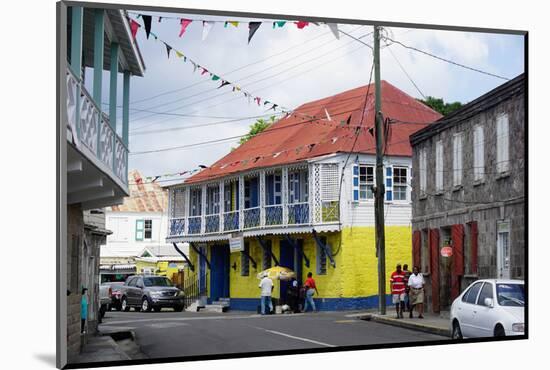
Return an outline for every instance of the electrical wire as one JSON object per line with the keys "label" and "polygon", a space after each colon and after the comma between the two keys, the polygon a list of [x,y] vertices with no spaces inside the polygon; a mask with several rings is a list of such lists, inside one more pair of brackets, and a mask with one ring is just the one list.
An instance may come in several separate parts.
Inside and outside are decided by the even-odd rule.
{"label": "electrical wire", "polygon": [[390,45],[384,40],[388,50],[400,68],[407,77],[409,80],[424,99],[424,100],[428,99],[426,97],[412,78],[407,72],[403,66],[395,55],[391,49]]}

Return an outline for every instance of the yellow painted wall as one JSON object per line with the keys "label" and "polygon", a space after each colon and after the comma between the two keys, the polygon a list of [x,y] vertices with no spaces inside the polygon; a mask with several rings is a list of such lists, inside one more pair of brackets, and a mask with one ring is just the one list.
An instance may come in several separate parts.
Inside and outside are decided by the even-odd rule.
{"label": "yellow painted wall", "polygon": [[[152,268],[154,273],[154,274],[171,278],[173,274],[178,272],[180,268],[184,268],[184,263],[180,262],[176,262],[176,267],[168,267],[170,262],[166,261],[152,262],[136,260],[136,273],[142,273],[143,268]],[[156,272],[159,271],[161,272]]]}
{"label": "yellow painted wall", "polygon": [[[310,268],[302,267],[302,283],[306,278],[308,272],[312,272],[320,294],[315,298],[343,298],[366,297],[378,294],[378,276],[377,259],[375,253],[375,227],[349,227],[344,229],[339,233],[319,234],[327,237],[327,241],[331,246],[333,252],[338,253],[334,256],[336,268],[332,267],[327,257],[327,275],[318,275],[316,267],[317,260],[316,255],[317,247],[312,234],[293,235],[298,239],[303,239],[304,254],[310,259]],[[262,269],[262,260],[263,252],[259,243],[255,238],[245,240],[249,242],[251,255],[257,263],[257,269],[254,269],[252,263],[249,264],[249,276],[241,276],[241,258],[240,253],[230,253],[230,266],[236,263],[237,269],[230,268],[230,298],[258,298],[260,293],[258,286],[259,282],[257,275]],[[385,230],[386,246],[386,293],[390,295],[389,278],[397,263],[412,265],[411,242],[412,229],[408,226],[387,226]],[[265,237],[266,240],[271,239],[272,250],[276,257],[280,257],[279,237]],[[194,265],[198,266],[198,255],[190,249],[190,259]],[[279,282],[276,282],[273,297],[278,298],[280,293]],[[194,273],[186,269],[186,277],[196,274],[198,267]],[[210,249],[217,246],[208,245],[208,259],[211,257]],[[210,293],[210,284],[208,280],[208,296]]]}

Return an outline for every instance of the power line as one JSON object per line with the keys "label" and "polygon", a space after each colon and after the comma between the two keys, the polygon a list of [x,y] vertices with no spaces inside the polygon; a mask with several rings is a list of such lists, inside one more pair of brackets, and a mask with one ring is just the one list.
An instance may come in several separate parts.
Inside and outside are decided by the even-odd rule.
{"label": "power line", "polygon": [[391,49],[390,45],[384,40],[388,50],[403,72],[416,89],[424,99],[425,100],[426,100],[426,96],[425,96],[417,85],[412,78],[407,72],[403,66],[395,55]]}
{"label": "power line", "polygon": [[392,39],[386,36],[383,38],[399,45],[403,47],[423,54],[442,61],[470,70],[487,75],[507,81],[511,80],[505,77],[488,72],[453,61],[430,53],[411,46],[406,45],[398,41]]}

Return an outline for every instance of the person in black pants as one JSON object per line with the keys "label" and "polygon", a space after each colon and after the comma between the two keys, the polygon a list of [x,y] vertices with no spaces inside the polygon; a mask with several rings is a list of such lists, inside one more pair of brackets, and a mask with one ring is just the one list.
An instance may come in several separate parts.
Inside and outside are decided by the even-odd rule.
{"label": "person in black pants", "polygon": [[288,305],[289,305],[292,312],[297,313],[299,312],[298,302],[299,294],[299,289],[297,280],[293,277],[289,283],[287,290],[287,295]]}

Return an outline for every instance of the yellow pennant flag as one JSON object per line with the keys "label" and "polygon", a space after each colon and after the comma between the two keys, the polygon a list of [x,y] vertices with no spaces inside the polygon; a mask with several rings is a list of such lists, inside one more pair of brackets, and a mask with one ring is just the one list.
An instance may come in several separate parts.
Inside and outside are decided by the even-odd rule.
{"label": "yellow pennant flag", "polygon": [[238,27],[239,23],[238,21],[229,21],[227,22],[235,27]]}
{"label": "yellow pennant flag", "polygon": [[176,55],[181,58],[182,57],[184,56],[181,52],[177,51],[176,50]]}

